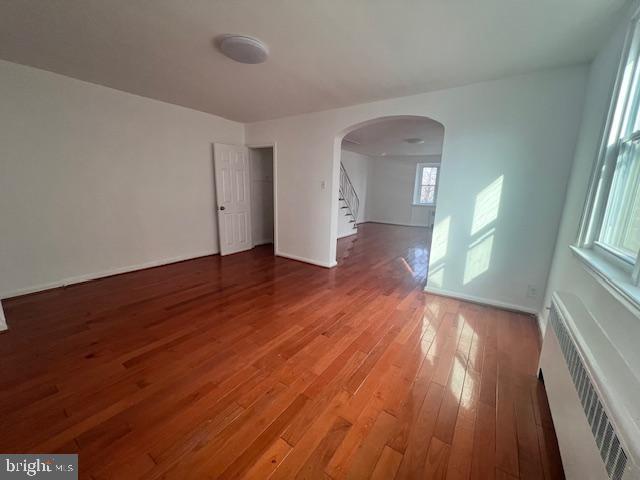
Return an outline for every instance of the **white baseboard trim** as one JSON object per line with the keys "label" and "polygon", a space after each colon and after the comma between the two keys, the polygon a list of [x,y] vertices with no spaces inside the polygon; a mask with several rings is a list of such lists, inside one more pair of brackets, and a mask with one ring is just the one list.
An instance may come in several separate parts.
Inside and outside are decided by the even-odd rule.
{"label": "white baseboard trim", "polygon": [[0,300],[0,332],[7,330],[8,328],[2,307],[2,304]]}
{"label": "white baseboard trim", "polygon": [[170,264],[206,256],[214,255],[220,252],[211,250],[202,252],[147,262],[139,264],[115,268],[93,273],[70,277],[45,284],[0,293],[0,299],[4,299],[27,294],[75,284],[106,277]]}
{"label": "white baseboard trim", "polygon": [[361,222],[358,224],[365,223],[371,223],[389,225],[400,226],[411,227],[428,228],[432,228],[432,225],[414,224],[400,223],[398,222],[380,221],[369,220],[365,222]]}
{"label": "white baseboard trim", "polygon": [[318,266],[325,268],[331,268],[337,265],[336,261],[329,263],[324,262],[320,262],[304,257],[290,254],[279,251],[275,252],[276,257],[277,256],[310,264]]}
{"label": "white baseboard trim", "polygon": [[525,313],[535,315],[537,316],[538,311],[537,310],[522,306],[499,301],[460,293],[434,287],[427,287],[423,288],[425,292],[441,296],[467,301],[473,303],[490,306],[502,309]]}
{"label": "white baseboard trim", "polygon": [[338,239],[344,238],[358,234],[357,229],[356,229],[351,232],[338,236]]}

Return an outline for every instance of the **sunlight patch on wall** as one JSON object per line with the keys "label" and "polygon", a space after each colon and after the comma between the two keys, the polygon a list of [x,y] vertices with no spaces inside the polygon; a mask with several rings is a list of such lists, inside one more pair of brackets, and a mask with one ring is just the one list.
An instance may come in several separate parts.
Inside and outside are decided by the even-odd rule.
{"label": "sunlight patch on wall", "polygon": [[435,225],[432,238],[431,255],[430,264],[432,265],[446,257],[448,245],[448,239],[450,227],[450,216],[448,216]]}
{"label": "sunlight patch on wall", "polygon": [[503,182],[503,174],[495,180],[476,195],[471,233],[471,235],[474,235],[497,219],[499,211]]}
{"label": "sunlight patch on wall", "polygon": [[492,228],[491,230],[481,237],[470,246],[467,253],[463,281],[463,285],[467,284],[488,270],[490,265],[493,246],[494,233],[495,229]]}

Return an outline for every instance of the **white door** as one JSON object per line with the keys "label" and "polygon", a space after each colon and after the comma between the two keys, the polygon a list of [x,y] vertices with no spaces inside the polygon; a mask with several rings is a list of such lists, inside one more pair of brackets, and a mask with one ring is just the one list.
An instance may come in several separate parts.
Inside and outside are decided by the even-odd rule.
{"label": "white door", "polygon": [[215,180],[220,251],[221,255],[226,255],[250,249],[252,249],[250,205],[250,174],[247,148],[243,146],[221,144],[215,143],[214,150]]}

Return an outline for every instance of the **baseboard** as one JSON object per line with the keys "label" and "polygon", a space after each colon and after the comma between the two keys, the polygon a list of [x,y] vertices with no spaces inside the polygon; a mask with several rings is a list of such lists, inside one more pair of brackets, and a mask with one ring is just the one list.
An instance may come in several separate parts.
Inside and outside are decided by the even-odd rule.
{"label": "baseboard", "polygon": [[386,225],[403,226],[408,227],[427,228],[431,228],[433,227],[429,225],[411,224],[402,223],[394,222],[390,222],[374,221],[368,220],[370,221],[362,222],[358,223],[358,225],[365,223],[369,223]]}
{"label": "baseboard", "polygon": [[338,262],[334,262],[328,263],[320,262],[304,257],[290,254],[279,251],[275,252],[276,257],[277,256],[310,264],[318,266],[325,268],[331,268],[336,266]]}
{"label": "baseboard", "polygon": [[525,313],[537,316],[538,311],[534,309],[504,302],[455,292],[433,287],[427,287],[423,291],[432,294],[457,299],[479,304],[517,312]]}
{"label": "baseboard", "polygon": [[220,252],[211,250],[194,254],[180,256],[133,265],[106,270],[78,276],[69,277],[53,282],[11,291],[4,292],[0,294],[0,300],[23,295],[85,282],[97,279],[111,276],[170,264],[216,254]]}
{"label": "baseboard", "polygon": [[357,229],[352,230],[354,231],[338,236],[337,238],[339,239],[344,238],[358,234]]}
{"label": "baseboard", "polygon": [[0,300],[0,332],[7,330],[8,328],[2,307],[2,304]]}

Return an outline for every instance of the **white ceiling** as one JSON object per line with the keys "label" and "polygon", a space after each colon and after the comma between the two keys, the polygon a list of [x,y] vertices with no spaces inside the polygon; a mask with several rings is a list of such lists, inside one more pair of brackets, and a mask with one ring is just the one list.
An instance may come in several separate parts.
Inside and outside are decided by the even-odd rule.
{"label": "white ceiling", "polygon": [[[370,156],[383,156],[432,155],[441,155],[444,133],[444,126],[438,122],[424,117],[397,117],[378,120],[351,132],[344,137],[342,144],[343,149]],[[425,141],[421,144],[411,144],[404,141],[410,138],[419,138]]]}
{"label": "white ceiling", "polygon": [[[545,68],[590,60],[618,17],[626,0],[485,0],[478,2],[443,0],[12,0],[0,1],[0,58],[49,70],[80,79],[245,122],[309,112],[433,90]],[[226,32],[257,36],[269,46],[271,55],[264,65],[243,65],[232,62],[213,49],[213,38]]]}

